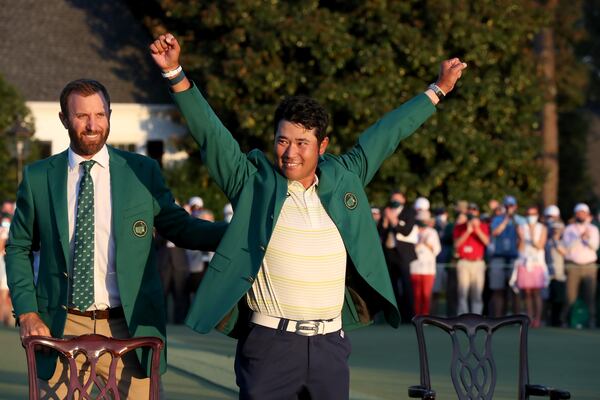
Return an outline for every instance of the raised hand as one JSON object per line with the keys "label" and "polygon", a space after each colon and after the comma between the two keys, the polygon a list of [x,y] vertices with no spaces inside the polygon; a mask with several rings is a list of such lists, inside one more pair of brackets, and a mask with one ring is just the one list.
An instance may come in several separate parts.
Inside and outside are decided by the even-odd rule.
{"label": "raised hand", "polygon": [[454,58],[447,60],[443,61],[440,66],[440,70],[438,78],[435,84],[443,91],[447,94],[452,91],[456,83],[461,76],[463,71],[467,66],[467,64],[463,62],[458,58]]}
{"label": "raised hand", "polygon": [[179,57],[181,50],[180,46],[176,38],[172,34],[169,33],[161,35],[149,46],[152,58],[157,65],[164,73],[175,69],[179,66]]}

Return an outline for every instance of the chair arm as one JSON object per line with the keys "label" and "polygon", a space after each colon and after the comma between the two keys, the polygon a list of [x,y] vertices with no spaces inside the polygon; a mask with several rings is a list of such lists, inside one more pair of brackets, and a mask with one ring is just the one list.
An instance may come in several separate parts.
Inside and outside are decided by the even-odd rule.
{"label": "chair arm", "polygon": [[410,398],[420,398],[424,400],[435,400],[436,398],[436,394],[434,390],[428,389],[422,386],[412,386],[408,388],[408,394]]}
{"label": "chair arm", "polygon": [[571,397],[570,392],[561,389],[557,389],[549,387],[542,385],[526,385],[526,394],[529,396],[544,396],[548,397],[552,400],[557,400],[570,399]]}

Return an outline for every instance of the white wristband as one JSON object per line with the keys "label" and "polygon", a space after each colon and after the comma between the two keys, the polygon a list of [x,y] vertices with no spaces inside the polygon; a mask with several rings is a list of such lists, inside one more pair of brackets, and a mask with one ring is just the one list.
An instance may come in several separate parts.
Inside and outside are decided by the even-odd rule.
{"label": "white wristband", "polygon": [[181,65],[179,65],[176,69],[165,72],[161,72],[161,74],[163,77],[168,79],[173,77],[181,73],[182,69]]}

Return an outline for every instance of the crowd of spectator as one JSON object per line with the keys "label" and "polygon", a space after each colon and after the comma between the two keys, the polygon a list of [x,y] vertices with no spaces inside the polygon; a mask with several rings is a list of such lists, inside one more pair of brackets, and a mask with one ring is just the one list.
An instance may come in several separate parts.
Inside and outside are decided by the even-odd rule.
{"label": "crowd of spectator", "polygon": [[372,215],[379,228],[380,236],[403,321],[408,323],[414,314],[444,314],[451,316],[468,312],[493,316],[524,313],[530,317],[532,327],[551,326],[596,327],[596,317],[599,239],[598,229],[600,213],[594,218],[587,204],[579,203],[573,208],[573,217],[564,223],[557,205],[547,206],[542,212],[535,204],[520,208],[515,197],[506,195],[502,202],[490,199],[483,213],[478,204],[458,201],[450,211],[445,208],[431,209],[428,199],[418,198],[412,206],[406,204],[405,194],[395,191],[385,207],[372,209]]}

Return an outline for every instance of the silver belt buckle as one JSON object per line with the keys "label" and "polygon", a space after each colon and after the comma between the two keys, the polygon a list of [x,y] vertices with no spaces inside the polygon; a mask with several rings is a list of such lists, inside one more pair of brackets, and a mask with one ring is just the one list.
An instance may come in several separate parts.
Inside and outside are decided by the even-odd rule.
{"label": "silver belt buckle", "polygon": [[314,336],[319,334],[319,330],[322,326],[322,331],[324,332],[324,321],[314,321],[302,320],[296,322],[295,333],[302,336]]}

